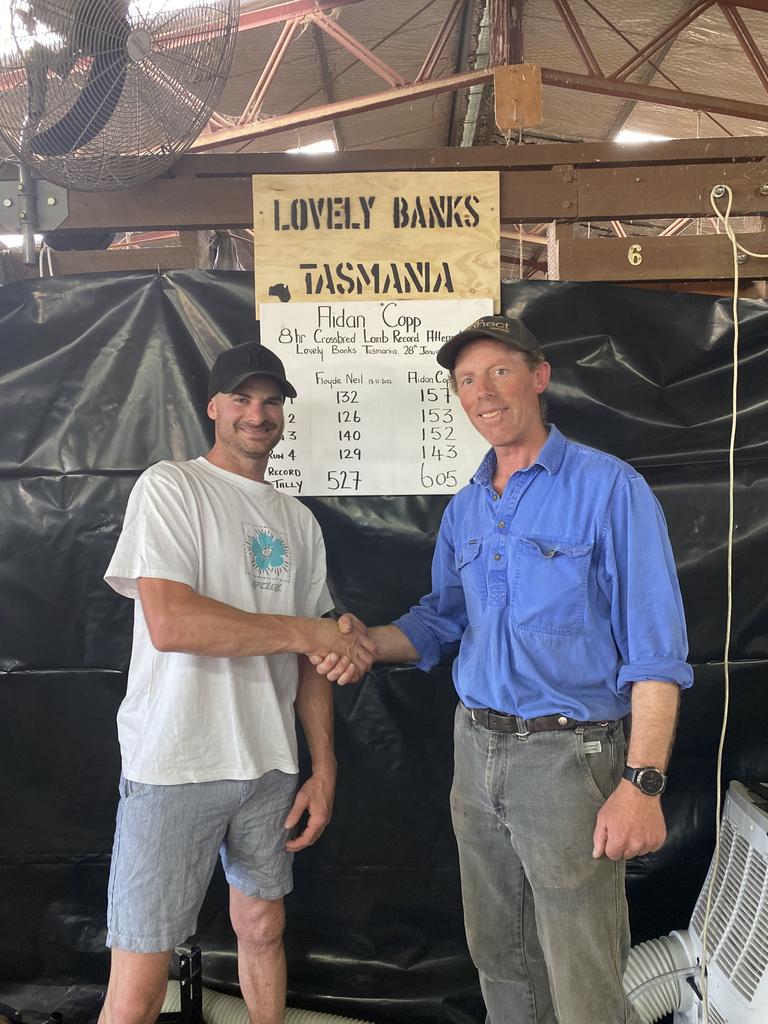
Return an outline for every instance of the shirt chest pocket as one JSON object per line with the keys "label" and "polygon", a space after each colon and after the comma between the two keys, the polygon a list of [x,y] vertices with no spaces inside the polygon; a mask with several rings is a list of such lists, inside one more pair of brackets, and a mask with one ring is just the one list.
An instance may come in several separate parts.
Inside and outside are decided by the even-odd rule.
{"label": "shirt chest pocket", "polygon": [[456,548],[455,557],[455,565],[463,588],[468,621],[470,626],[479,626],[487,601],[487,588],[482,555],[482,538],[468,540]]}
{"label": "shirt chest pocket", "polygon": [[592,544],[570,544],[547,538],[519,538],[515,559],[515,581],[512,608],[513,621],[519,628],[553,635],[574,635],[583,630],[588,574],[592,550]]}

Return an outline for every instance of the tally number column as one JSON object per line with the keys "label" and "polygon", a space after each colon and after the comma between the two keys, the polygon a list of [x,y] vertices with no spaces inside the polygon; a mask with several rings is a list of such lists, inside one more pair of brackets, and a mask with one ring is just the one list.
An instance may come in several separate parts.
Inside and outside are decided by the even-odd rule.
{"label": "tally number column", "polygon": [[458,457],[456,421],[458,417],[456,411],[457,402],[451,391],[450,385],[441,381],[430,385],[420,384],[419,391],[421,430],[420,484],[427,491],[437,491],[454,490],[460,483],[457,473]]}
{"label": "tally number column", "polygon": [[365,421],[359,386],[364,381],[361,373],[358,379],[351,382],[358,386],[335,390],[338,467],[327,470],[327,483],[330,494],[337,491],[357,493],[361,490],[362,479],[361,472],[365,440]]}

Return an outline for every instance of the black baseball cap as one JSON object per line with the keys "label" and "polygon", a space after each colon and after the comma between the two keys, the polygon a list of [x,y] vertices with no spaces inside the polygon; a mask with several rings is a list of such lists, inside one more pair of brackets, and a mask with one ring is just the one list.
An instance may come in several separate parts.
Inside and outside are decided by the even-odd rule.
{"label": "black baseball cap", "polygon": [[493,315],[479,318],[467,328],[450,339],[441,347],[436,356],[438,363],[452,371],[461,348],[472,341],[488,338],[501,341],[522,352],[527,352],[545,359],[538,342],[522,321],[500,315]]}
{"label": "black baseball cap", "polygon": [[296,398],[297,393],[294,387],[287,381],[283,364],[276,354],[266,348],[258,341],[251,341],[234,347],[221,353],[214,362],[209,375],[208,392],[209,399],[219,392],[230,393],[249,376],[256,374],[264,375],[274,378],[279,383],[285,397]]}

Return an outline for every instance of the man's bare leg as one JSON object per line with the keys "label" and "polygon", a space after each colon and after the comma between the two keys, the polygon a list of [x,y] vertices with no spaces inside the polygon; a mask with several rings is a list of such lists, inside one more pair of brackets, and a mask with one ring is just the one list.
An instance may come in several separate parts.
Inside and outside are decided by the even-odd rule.
{"label": "man's bare leg", "polygon": [[241,989],[252,1024],[282,1024],[285,1009],[286,987],[286,966],[283,938],[285,919],[283,899],[267,900],[250,897],[230,886],[230,916],[238,941],[238,970]]}
{"label": "man's bare leg", "polygon": [[171,951],[156,953],[138,953],[117,949],[112,949],[110,978],[104,1006],[98,1020],[98,1024],[155,1024],[166,994]]}

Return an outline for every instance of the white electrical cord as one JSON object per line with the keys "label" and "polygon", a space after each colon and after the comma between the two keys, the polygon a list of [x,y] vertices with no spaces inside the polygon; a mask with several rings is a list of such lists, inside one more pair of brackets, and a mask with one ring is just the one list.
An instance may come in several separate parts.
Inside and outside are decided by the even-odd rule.
{"label": "white electrical cord", "polygon": [[52,277],[53,275],[51,252],[50,247],[44,242],[42,242],[39,254],[39,277],[43,278],[44,274],[43,270],[44,264],[44,256],[47,256],[48,276]]}
{"label": "white electrical cord", "polygon": [[634,1003],[642,993],[657,986],[665,981],[689,977],[694,977],[700,968],[698,964],[693,964],[667,971],[645,980],[637,985],[626,993],[629,1000]]}
{"label": "white electrical cord", "polygon": [[[721,843],[720,819],[722,759],[728,719],[730,696],[730,680],[729,667],[732,621],[732,605],[734,514],[734,461],[737,411],[739,339],[738,299],[739,289],[739,271],[738,252],[757,258],[768,258],[768,254],[755,253],[747,249],[738,242],[730,223],[730,213],[734,194],[728,185],[714,186],[710,193],[710,203],[732,245],[734,281],[732,307],[733,331],[733,355],[731,430],[729,444],[729,466],[728,493],[729,513],[727,543],[727,592],[726,625],[724,652],[724,710],[717,756],[716,775],[716,800],[715,845],[712,867],[708,886],[702,935],[701,970],[701,985],[704,1015],[702,1024],[709,1024],[708,980],[707,971],[707,939],[714,885],[719,867]],[[714,200],[727,195],[727,205],[724,215]]]}

